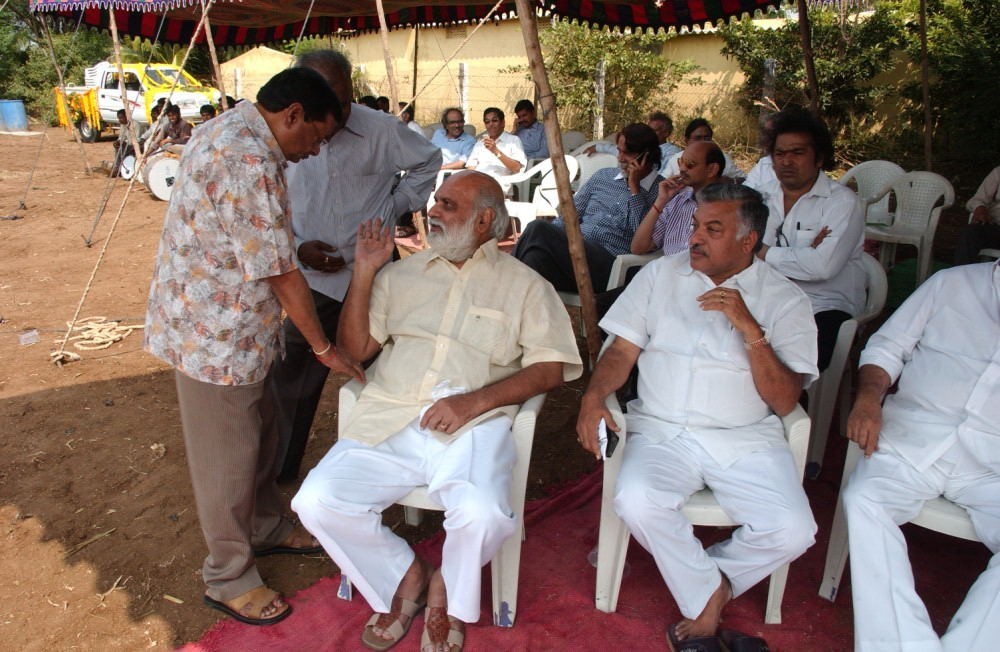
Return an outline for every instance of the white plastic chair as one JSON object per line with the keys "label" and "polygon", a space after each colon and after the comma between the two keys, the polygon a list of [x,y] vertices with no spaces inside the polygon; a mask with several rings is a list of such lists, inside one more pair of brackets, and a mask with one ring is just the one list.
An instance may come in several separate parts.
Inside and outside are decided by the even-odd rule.
{"label": "white plastic chair", "polygon": [[[547,158],[532,166],[512,175],[505,176],[503,180],[512,187],[517,189],[519,201],[529,201],[532,180],[537,180],[540,187],[544,186],[551,191],[554,203],[550,205],[547,200],[549,195],[538,201],[532,200],[538,208],[538,215],[555,215],[558,202],[556,187],[551,158]],[[564,159],[567,166],[571,184],[579,173],[579,166],[576,160],[569,156],[565,156]]]}
{"label": "white plastic chair", "polygon": [[[873,160],[860,163],[849,170],[839,179],[839,183],[847,186],[849,181],[854,180],[857,187],[857,194],[865,201],[877,195],[885,188],[891,185],[894,180],[905,174],[905,170],[893,162],[881,160]],[[894,214],[889,210],[889,198],[887,194],[880,199],[867,205],[866,212],[866,224],[880,224],[887,225],[892,223]]]}
{"label": "white plastic chair", "polygon": [[[524,524],[523,517],[529,464],[537,416],[545,400],[545,393],[529,398],[520,408],[514,419],[512,429],[516,450],[516,460],[512,472],[510,507],[516,518],[515,532],[507,539],[491,562],[493,609],[493,619],[495,626],[512,627],[517,614],[517,595]],[[419,510],[443,511],[443,507],[429,498],[425,487],[418,487],[396,502],[403,506],[407,524],[415,525],[420,523]],[[344,436],[343,428],[360,395],[362,384],[352,379],[341,387],[339,397],[338,436]],[[350,601],[351,595],[350,581],[343,575],[337,596]]]}
{"label": "white plastic chair", "polygon": [[907,244],[916,247],[918,254],[918,266],[916,282],[918,287],[930,273],[933,241],[942,210],[953,205],[955,197],[953,187],[947,179],[934,173],[919,171],[906,173],[896,179],[876,195],[865,200],[869,205],[877,202],[892,192],[896,199],[895,218],[890,226],[866,226],[865,237],[882,242],[880,249],[880,261],[885,268],[891,265],[894,259],[896,244]]}
{"label": "white plastic chair", "polygon": [[587,141],[587,137],[582,132],[574,130],[570,130],[562,132],[562,142],[564,151],[568,152],[574,150]]}
{"label": "white plastic chair", "polygon": [[609,154],[595,154],[591,156],[584,154],[578,154],[573,157],[578,161],[580,172],[577,189],[582,187],[597,170],[605,168],[618,166],[618,161],[616,156]]}
{"label": "white plastic chair", "polygon": [[[630,535],[628,528],[615,512],[613,504],[616,481],[621,468],[627,436],[621,436],[613,456],[604,462],[602,503],[599,536],[595,602],[598,610],[609,613],[616,611]],[[719,505],[709,488],[694,493],[681,510],[693,525],[721,526],[739,525],[731,520]],[[810,428],[808,416],[799,405],[790,414],[781,419],[800,478],[804,473]],[[768,624],[781,624],[781,606],[789,567],[788,563],[771,574],[764,622]],[[608,397],[607,405],[621,431],[625,433],[625,421],[616,397],[613,393]]]}
{"label": "white plastic chair", "polygon": [[466,123],[463,127],[463,131],[467,134],[473,137],[477,137],[477,130],[474,124]]}
{"label": "white plastic chair", "polygon": [[[604,290],[594,289],[598,292],[614,290],[624,285],[628,277],[629,271],[634,268],[643,266],[649,262],[663,255],[662,250],[644,254],[623,254],[616,257],[611,269],[607,286]],[[564,305],[579,308],[581,304],[579,294],[575,292],[566,292],[560,291],[558,293]]]}
{"label": "white plastic chair", "polygon": [[436,123],[431,125],[427,125],[422,128],[424,136],[429,140],[431,139],[438,128],[440,128]]}
{"label": "white plastic chair", "polygon": [[529,202],[519,202],[506,200],[505,204],[512,221],[515,239],[520,236],[526,226],[537,218],[537,211],[535,205]]}
{"label": "white plastic chair", "polygon": [[[551,159],[545,159],[531,170],[538,170],[539,182],[532,195],[531,200],[535,206],[539,215],[553,216],[558,215],[558,208],[559,204],[558,191],[555,175],[552,169]],[[565,156],[565,162],[568,170],[571,186],[579,174],[579,165],[578,160],[570,156]],[[523,187],[529,182],[521,182]],[[524,193],[521,197],[526,197],[528,192]],[[525,174],[532,171],[528,170]]]}
{"label": "white plastic chair", "polygon": [[862,261],[865,272],[866,303],[862,311],[856,318],[845,321],[841,326],[830,363],[817,380],[808,388],[809,414],[812,426],[807,468],[807,475],[811,479],[818,477],[825,452],[834,406],[838,397],[842,397],[840,409],[843,424],[848,410],[851,391],[851,373],[844,373],[851,358],[852,347],[859,329],[879,315],[884,307],[888,289],[887,275],[879,262],[867,253],[862,253]]}
{"label": "white plastic chair", "polygon": [[[849,441],[842,478],[841,491],[838,497],[819,595],[831,602],[835,601],[849,552],[847,524],[841,497],[843,489],[862,454],[861,448]],[[910,522],[928,529],[971,541],[979,541],[967,512],[942,496],[926,502],[918,515]]]}

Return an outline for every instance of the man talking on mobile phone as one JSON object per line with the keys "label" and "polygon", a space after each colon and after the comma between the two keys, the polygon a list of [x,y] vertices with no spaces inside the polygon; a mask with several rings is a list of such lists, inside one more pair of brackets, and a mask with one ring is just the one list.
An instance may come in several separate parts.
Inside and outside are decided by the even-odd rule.
{"label": "man talking on mobile phone", "polygon": [[[605,290],[616,255],[629,253],[633,234],[658,195],[658,185],[662,178],[657,174],[662,159],[656,131],[644,124],[636,123],[627,126],[617,135],[618,167],[598,170],[574,196],[574,200],[584,241],[587,261],[593,285],[597,293]],[[536,220],[529,224],[518,241],[513,255],[550,281],[558,291],[577,292],[577,287],[562,219],[552,221]]]}

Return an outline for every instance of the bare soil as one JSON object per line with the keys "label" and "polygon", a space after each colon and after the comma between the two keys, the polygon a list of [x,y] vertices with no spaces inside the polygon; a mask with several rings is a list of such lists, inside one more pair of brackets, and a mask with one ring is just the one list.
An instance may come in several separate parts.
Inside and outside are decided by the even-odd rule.
{"label": "bare soil", "polygon": [[[193,504],[171,371],[141,349],[141,330],[102,350],[80,352],[82,360],[57,367],[49,359],[82,301],[79,318],[98,316],[135,326],[143,322],[148,285],[166,205],[136,183],[122,208],[128,182],[84,169],[114,157],[111,140],[81,146],[57,127],[33,136],[0,135],[0,218],[19,216],[17,220],[0,219],[0,650],[130,650],[173,647],[197,639],[221,616],[201,605],[201,565],[206,552]],[[593,462],[578,448],[572,431],[581,384],[577,383],[551,395],[542,414],[532,459],[529,498],[539,496],[593,468]],[[262,574],[274,588],[289,595],[336,571],[328,558],[273,557],[261,560]],[[335,439],[337,381],[332,380],[321,404],[304,467],[314,465]],[[431,518],[420,531],[400,525],[399,531],[414,541],[437,527]],[[22,346],[21,335],[37,329],[40,342]],[[401,514],[389,511],[385,519],[393,524],[402,522]],[[290,499],[298,485],[283,486]],[[84,239],[94,229],[92,247]]]}

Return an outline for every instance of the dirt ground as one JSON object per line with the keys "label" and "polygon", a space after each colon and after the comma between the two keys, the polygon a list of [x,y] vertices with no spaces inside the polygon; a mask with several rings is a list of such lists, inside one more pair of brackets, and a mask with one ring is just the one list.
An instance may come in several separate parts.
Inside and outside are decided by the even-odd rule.
{"label": "dirt ground", "polygon": [[[164,649],[197,640],[221,615],[202,606],[200,570],[206,551],[193,505],[171,371],[141,349],[141,330],[102,350],[80,352],[83,360],[58,367],[49,360],[88,287],[79,318],[100,316],[129,325],[142,324],[150,275],[166,205],[136,184],[116,224],[127,182],[85,172],[84,156],[92,167],[113,157],[111,140],[81,146],[59,128],[33,136],[0,135],[0,218],[18,215],[18,220],[0,220],[0,651]],[[551,394],[541,418],[532,461],[529,497],[537,497],[594,467],[578,448],[572,430],[580,383]],[[328,558],[273,557],[261,561],[262,576],[276,589],[290,595],[335,571]],[[320,408],[304,466],[312,466],[332,443],[336,425],[336,394],[332,380]],[[22,346],[21,335],[37,329],[40,342]],[[91,248],[84,245],[107,196],[107,206],[97,223]],[[427,534],[401,525],[398,530],[414,540]],[[386,521],[401,523],[401,513],[387,512]],[[290,499],[298,485],[283,486]]]}

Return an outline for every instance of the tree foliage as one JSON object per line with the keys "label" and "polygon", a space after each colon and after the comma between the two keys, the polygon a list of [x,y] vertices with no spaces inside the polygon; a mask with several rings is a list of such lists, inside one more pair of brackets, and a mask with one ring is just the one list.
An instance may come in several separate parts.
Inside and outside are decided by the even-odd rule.
{"label": "tree foliage", "polygon": [[84,29],[76,30],[74,26],[54,19],[47,14],[35,15],[28,11],[28,0],[12,0],[0,15],[0,95],[10,98],[23,99],[28,113],[44,120],[50,120],[55,112],[53,90],[59,82],[45,34],[46,25],[51,35],[55,56],[67,84],[83,82],[83,69],[105,58],[112,49],[109,35]]}
{"label": "tree foliage", "polygon": [[567,127],[590,132],[596,108],[595,85],[596,72],[601,61],[605,61],[605,97],[604,118],[606,131],[618,129],[631,122],[642,121],[650,110],[668,108],[670,92],[697,67],[689,61],[669,61],[662,53],[664,44],[672,35],[664,32],[629,34],[588,27],[566,21],[558,21],[539,34],[549,79],[557,98],[561,119]]}
{"label": "tree foliage", "polygon": [[[846,130],[869,116],[872,108],[894,89],[893,84],[875,82],[877,78],[895,65],[894,52],[904,45],[903,21],[894,7],[881,3],[875,11],[865,16],[835,9],[815,7],[809,13],[816,71],[820,91],[819,104],[821,113],[834,130]],[[797,21],[790,21],[775,29],[758,28],[748,17],[740,21],[720,28],[725,43],[722,53],[737,61],[746,78],[741,90],[741,103],[748,112],[754,113],[764,93],[766,59],[774,59],[775,65],[774,101],[781,107],[791,103],[808,106],[807,86]]]}

